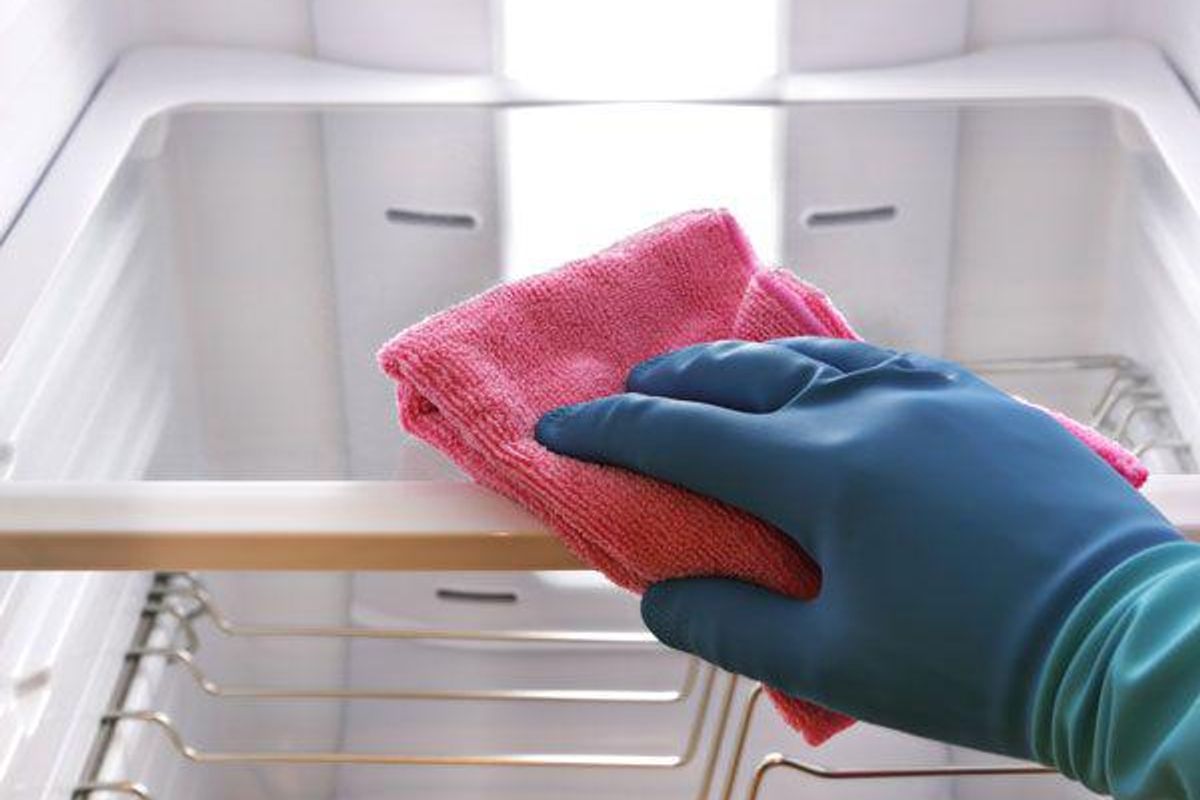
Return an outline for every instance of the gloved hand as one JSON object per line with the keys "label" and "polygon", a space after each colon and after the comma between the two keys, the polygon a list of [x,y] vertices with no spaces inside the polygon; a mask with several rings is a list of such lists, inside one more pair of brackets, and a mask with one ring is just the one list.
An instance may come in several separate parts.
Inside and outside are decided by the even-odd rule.
{"label": "gloved hand", "polygon": [[645,624],[665,643],[787,692],[865,720],[937,739],[1021,757],[1031,757],[1030,716],[1039,670],[1063,621],[1093,584],[1136,553],[1180,538],[1162,516],[1105,463],[1042,411],[1022,404],[956,364],[852,341],[800,338],[761,343],[722,342],[692,347],[644,362],[628,375],[628,393],[551,411],[537,425],[537,440],[560,454],[634,470],[727,502],[772,523],[808,552],[823,569],[822,591],[812,602],[796,601],[746,583],[714,577],[672,580],[652,586],[641,601]]}

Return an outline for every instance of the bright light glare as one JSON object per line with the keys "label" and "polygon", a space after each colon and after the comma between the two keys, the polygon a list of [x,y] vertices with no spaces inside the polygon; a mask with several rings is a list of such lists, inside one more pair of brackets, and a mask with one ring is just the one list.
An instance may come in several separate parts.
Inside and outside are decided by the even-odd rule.
{"label": "bright light glare", "polygon": [[505,76],[538,88],[568,88],[579,92],[620,89],[639,91],[694,88],[714,89],[751,84],[776,74],[778,69],[780,0],[501,0],[501,57]]}
{"label": "bright light glare", "polygon": [[571,590],[602,591],[611,591],[616,588],[610,581],[598,572],[587,570],[569,570],[565,571],[539,571],[534,573],[539,580],[556,588]]}
{"label": "bright light glare", "polygon": [[674,214],[700,207],[728,207],[743,225],[761,258],[770,263],[779,258],[778,110],[764,107],[687,105],[616,105],[517,109],[507,112],[501,141],[505,143],[507,177],[506,279],[519,278],[588,254]]}

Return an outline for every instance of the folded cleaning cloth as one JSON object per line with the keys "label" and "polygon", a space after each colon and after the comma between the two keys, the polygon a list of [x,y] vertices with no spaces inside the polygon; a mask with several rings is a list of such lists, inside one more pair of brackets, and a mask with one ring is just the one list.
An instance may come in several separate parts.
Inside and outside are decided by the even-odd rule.
{"label": "folded cleaning cloth", "polygon": [[[697,211],[677,216],[589,258],[491,291],[429,318],[399,334],[379,351],[380,366],[397,381],[400,419],[405,428],[449,456],[475,480],[525,506],[552,528],[575,554],[621,586],[639,593],[652,582],[683,576],[734,576],[798,598],[812,598],[819,589],[819,572],[809,558],[779,532],[751,516],[685,490],[617,468],[589,464],[552,454],[533,440],[535,422],[549,409],[621,391],[628,370],[643,359],[689,344],[720,339],[764,340],[805,334],[856,339],[856,334],[824,295],[784,270],[763,271],[734,219],[725,211]],[[770,696],[785,719],[815,745],[851,723],[847,717],[775,691]],[[1087,427],[1059,416],[1061,422],[1137,486],[1145,479],[1145,470],[1133,456]]]}

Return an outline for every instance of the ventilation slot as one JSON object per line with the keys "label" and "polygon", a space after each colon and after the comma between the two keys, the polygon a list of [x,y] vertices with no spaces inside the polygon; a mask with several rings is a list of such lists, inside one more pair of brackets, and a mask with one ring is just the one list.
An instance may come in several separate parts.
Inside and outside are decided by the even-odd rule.
{"label": "ventilation slot", "polygon": [[893,220],[898,214],[897,206],[892,205],[877,206],[846,209],[811,211],[805,216],[805,225],[811,229],[815,229],[886,222]]}
{"label": "ventilation slot", "polygon": [[468,214],[420,211],[395,207],[390,207],[385,212],[385,219],[394,224],[472,230],[478,226],[478,220],[474,215]]}

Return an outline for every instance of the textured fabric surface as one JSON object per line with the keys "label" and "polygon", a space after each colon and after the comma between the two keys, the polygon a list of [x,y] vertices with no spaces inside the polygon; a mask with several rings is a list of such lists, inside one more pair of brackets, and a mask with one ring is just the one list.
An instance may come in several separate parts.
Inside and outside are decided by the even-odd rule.
{"label": "textured fabric surface", "polygon": [[[621,586],[638,593],[653,582],[673,577],[722,575],[743,579],[795,597],[810,598],[819,590],[820,574],[811,560],[780,533],[755,518],[717,502],[634,473],[557,456],[533,441],[534,424],[549,409],[622,391],[627,370],[646,358],[689,344],[729,338],[759,341],[801,334],[856,339],[855,333],[823,293],[783,270],[762,270],[734,219],[725,211],[696,211],[677,216],[594,255],[550,272],[494,289],[405,330],[380,350],[379,364],[397,382],[400,419],[406,429],[448,455],[476,481],[524,505],[556,531],[573,552]],[[773,691],[771,697],[786,720],[816,745],[851,723],[847,717]],[[1144,468],[1124,450],[1081,424],[1059,419],[1136,486],[1146,478]]]}

